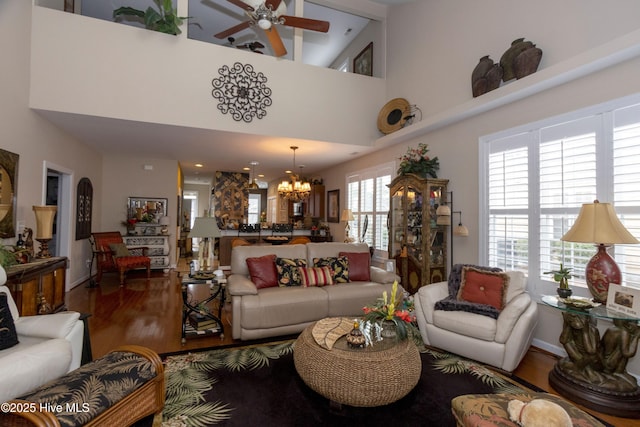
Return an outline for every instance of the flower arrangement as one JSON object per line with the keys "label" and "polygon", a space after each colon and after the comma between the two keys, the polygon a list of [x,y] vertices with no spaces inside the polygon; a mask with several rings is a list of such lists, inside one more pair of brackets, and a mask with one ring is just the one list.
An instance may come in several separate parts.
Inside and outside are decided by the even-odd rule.
{"label": "flower arrangement", "polygon": [[427,154],[429,150],[428,145],[424,143],[419,143],[417,148],[408,148],[406,154],[399,158],[400,162],[400,166],[397,173],[401,175],[403,174],[412,173],[426,177],[437,178],[437,172],[439,168],[439,161],[437,157],[430,158]]}
{"label": "flower arrangement", "polygon": [[413,313],[413,303],[412,299],[403,297],[403,295],[398,295],[398,282],[394,281],[390,298],[385,290],[383,296],[377,300],[375,304],[363,307],[364,315],[364,323],[375,323],[380,324],[385,321],[392,322],[395,326],[398,339],[407,339],[409,331],[415,332],[415,316]]}

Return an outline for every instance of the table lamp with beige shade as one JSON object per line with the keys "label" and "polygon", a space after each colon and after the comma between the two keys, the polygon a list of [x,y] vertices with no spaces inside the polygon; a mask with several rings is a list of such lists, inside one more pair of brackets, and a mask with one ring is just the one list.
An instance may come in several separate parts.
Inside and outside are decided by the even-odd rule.
{"label": "table lamp with beige shade", "polygon": [[36,219],[36,234],[35,238],[40,244],[40,250],[36,256],[38,258],[50,258],[51,256],[48,249],[48,242],[52,239],[53,231],[53,224],[55,216],[58,207],[53,205],[39,206],[32,206]]}
{"label": "table lamp with beige shade", "polygon": [[624,226],[618,218],[613,206],[609,203],[601,203],[597,199],[592,203],[583,204],[578,216],[572,227],[560,240],[577,243],[593,243],[597,245],[597,253],[591,258],[586,267],[585,276],[588,288],[597,302],[606,303],[610,283],[621,284],[622,280],[620,270],[614,259],[607,252],[607,248],[614,244],[635,244],[640,243]]}
{"label": "table lamp with beige shade", "polygon": [[215,238],[221,236],[221,233],[218,227],[216,218],[212,217],[199,217],[195,219],[193,227],[190,231],[188,237],[191,238],[201,238],[198,251],[199,265],[201,270],[213,270],[215,266],[213,264],[214,253],[213,248],[215,242]]}
{"label": "table lamp with beige shade", "polygon": [[354,219],[353,213],[352,213],[351,209],[344,209],[341,214],[341,218],[340,219],[341,221],[345,221],[345,237],[344,242],[347,243],[353,243],[355,239],[350,236],[350,228],[349,221],[353,221]]}

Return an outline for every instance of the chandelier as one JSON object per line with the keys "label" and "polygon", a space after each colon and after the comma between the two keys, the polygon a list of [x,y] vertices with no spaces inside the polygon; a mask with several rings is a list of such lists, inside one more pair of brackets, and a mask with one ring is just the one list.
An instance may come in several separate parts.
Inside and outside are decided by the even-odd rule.
{"label": "chandelier", "polygon": [[295,151],[299,148],[296,146],[289,147],[293,150],[293,168],[290,172],[290,181],[285,180],[278,185],[278,194],[282,197],[293,202],[299,202],[307,199],[311,191],[310,183],[301,181],[299,175],[295,174]]}

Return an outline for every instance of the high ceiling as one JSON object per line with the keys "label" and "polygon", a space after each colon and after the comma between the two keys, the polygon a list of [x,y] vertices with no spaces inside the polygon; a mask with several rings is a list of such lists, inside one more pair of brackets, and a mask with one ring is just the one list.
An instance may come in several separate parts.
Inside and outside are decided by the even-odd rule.
{"label": "high ceiling", "polygon": [[[296,171],[304,176],[313,177],[314,173],[351,158],[371,152],[373,148],[356,145],[336,144],[314,141],[240,134],[84,116],[52,112],[40,112],[45,116],[65,130],[105,154],[126,152],[133,156],[178,160],[183,170],[186,183],[210,183],[216,170],[240,171],[254,161],[260,162],[255,169],[256,173],[264,175],[263,181],[279,180],[293,164],[293,151],[288,147],[298,146],[296,153]],[[370,20],[351,14],[304,1],[304,17],[329,21],[331,25],[330,32],[326,34],[305,30],[303,37],[303,62],[324,67],[329,66]],[[189,38],[228,46],[230,41],[214,39],[213,35],[247,19],[241,8],[226,0],[189,0],[189,15],[193,17],[186,29]],[[82,0],[82,14],[111,21],[113,10],[121,6],[129,6],[144,10],[151,4],[150,0]],[[261,29],[249,28],[234,35],[236,46],[249,42],[258,41],[265,45],[264,54],[270,54],[270,46]],[[281,25],[278,29],[289,52],[293,51],[292,44],[293,31]],[[379,3],[391,5],[413,0],[372,0]],[[196,168],[195,163],[204,164],[203,168]],[[287,9],[287,14],[295,15],[294,11]],[[259,0],[245,0],[250,4]],[[285,0],[289,8],[292,1]],[[141,25],[134,22],[129,25]],[[178,146],[176,140],[182,141]]]}

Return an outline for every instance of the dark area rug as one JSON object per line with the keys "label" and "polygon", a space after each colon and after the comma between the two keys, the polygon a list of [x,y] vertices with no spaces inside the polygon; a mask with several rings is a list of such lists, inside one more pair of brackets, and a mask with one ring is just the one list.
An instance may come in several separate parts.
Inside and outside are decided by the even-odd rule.
{"label": "dark area rug", "polygon": [[163,426],[251,426],[346,426],[356,425],[379,426],[399,425],[406,426],[456,426],[451,410],[451,399],[457,395],[487,393],[518,393],[541,390],[516,378],[500,374],[482,364],[432,349],[424,349],[421,354],[422,372],[419,383],[407,396],[392,404],[376,408],[333,407],[328,400],[307,387],[296,372],[293,361],[293,340],[272,344],[238,348],[211,350],[166,357],[167,398],[163,416]]}

